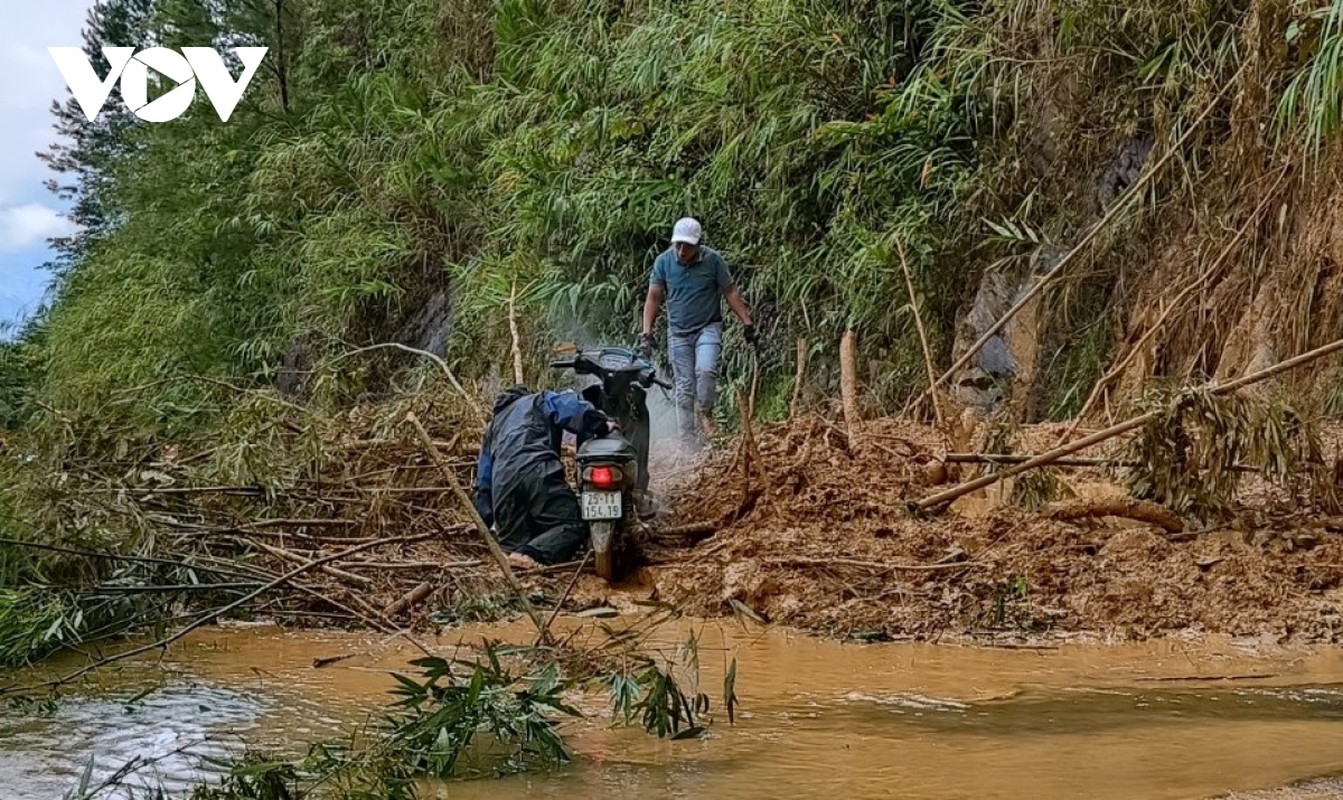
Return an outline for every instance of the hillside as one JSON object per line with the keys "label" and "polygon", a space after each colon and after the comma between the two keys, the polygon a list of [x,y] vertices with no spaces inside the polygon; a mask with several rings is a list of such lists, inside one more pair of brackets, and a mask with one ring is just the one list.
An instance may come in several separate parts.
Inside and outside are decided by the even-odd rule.
{"label": "hillside", "polygon": [[[663,248],[673,219],[692,213],[705,223],[709,244],[725,253],[765,336],[759,363],[758,418],[781,421],[791,407],[833,419],[839,415],[841,336],[857,338],[860,413],[947,425],[968,411],[999,426],[1065,420],[1097,426],[1121,419],[1156,392],[1244,375],[1334,340],[1343,324],[1343,0],[109,0],[90,19],[87,44],[266,45],[266,64],[228,124],[205,101],[171,125],[140,124],[114,91],[107,113],[90,124],[70,102],[55,110],[62,139],[47,156],[82,233],[60,243],[51,303],[0,351],[0,523],[16,540],[178,558],[181,545],[164,536],[160,509],[122,503],[119,492],[159,482],[156,473],[188,485],[252,487],[266,506],[250,510],[281,519],[293,508],[277,497],[333,468],[347,439],[390,439],[395,411],[433,407],[437,436],[478,436],[480,403],[504,380],[517,324],[525,377],[531,384],[553,384],[547,360],[556,341],[631,343],[652,258]],[[76,596],[64,588],[108,579],[106,562],[0,547],[16,659],[35,637],[81,639],[93,623],[68,614]],[[1343,414],[1336,355],[1256,387],[1255,400],[1312,425]],[[724,397],[750,385],[755,364],[737,326],[728,325]],[[124,621],[156,603],[120,595],[97,613]],[[937,403],[910,403],[945,371]],[[718,407],[722,422],[740,422],[729,402]],[[1253,451],[1265,471],[1278,449]]]}

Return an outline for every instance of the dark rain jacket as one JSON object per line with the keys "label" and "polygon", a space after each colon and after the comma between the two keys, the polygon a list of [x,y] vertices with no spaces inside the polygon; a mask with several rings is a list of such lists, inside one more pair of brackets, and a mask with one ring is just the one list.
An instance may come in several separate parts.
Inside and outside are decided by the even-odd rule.
{"label": "dark rain jacket", "polygon": [[563,472],[560,450],[564,431],[569,431],[582,438],[604,435],[609,428],[606,416],[576,394],[545,391],[530,394],[525,388],[515,386],[496,397],[493,420],[488,428],[481,447],[475,483],[477,509],[488,525],[496,523],[501,499],[513,492],[537,493],[542,490],[535,476]]}

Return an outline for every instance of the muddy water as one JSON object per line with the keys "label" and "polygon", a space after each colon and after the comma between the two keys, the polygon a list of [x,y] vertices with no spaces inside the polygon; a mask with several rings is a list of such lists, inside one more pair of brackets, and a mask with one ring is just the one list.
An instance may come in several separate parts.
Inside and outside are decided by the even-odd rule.
{"label": "muddy water", "polygon": [[[734,727],[719,716],[707,741],[660,742],[636,730],[608,730],[604,699],[593,696],[580,705],[595,718],[567,726],[575,763],[548,774],[450,784],[433,790],[441,797],[764,797],[801,796],[989,798],[996,797],[1194,798],[1280,786],[1295,780],[1343,772],[1343,654],[1334,649],[1270,649],[1223,641],[1019,650],[907,644],[840,644],[781,632],[708,624],[698,626],[701,687],[718,701],[727,659],[738,659],[741,712]],[[244,742],[292,752],[376,715],[396,670],[420,653],[403,639],[247,628],[202,630],[163,660],[137,662],[100,677],[81,699],[67,701],[49,718],[0,711],[0,782],[6,798],[55,798],[73,784],[91,757],[98,777],[136,757],[161,759],[144,770],[142,783],[180,788],[210,771],[198,754],[236,752]],[[472,628],[424,644],[444,652],[479,641],[481,634],[523,639],[526,628],[508,625],[490,630]],[[682,629],[663,636],[669,656],[689,631]],[[316,669],[314,659],[352,656]]]}

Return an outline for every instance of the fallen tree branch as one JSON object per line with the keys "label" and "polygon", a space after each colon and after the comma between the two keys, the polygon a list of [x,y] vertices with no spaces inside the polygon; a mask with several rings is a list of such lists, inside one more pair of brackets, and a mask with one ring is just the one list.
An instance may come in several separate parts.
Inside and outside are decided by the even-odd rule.
{"label": "fallen tree branch", "polygon": [[[948,453],[940,460],[946,463],[1013,464],[1023,463],[1034,456],[1030,454],[962,453]],[[1140,462],[1128,460],[1104,458],[1063,457],[1054,461],[1050,466],[1071,467],[1099,467],[1132,468],[1141,466]],[[1238,464],[1231,467],[1233,471],[1248,472],[1260,472],[1256,467]]]}
{"label": "fallen tree branch", "polygon": [[[276,557],[299,564],[306,564],[310,561],[303,556],[289,551],[260,542],[239,539],[243,543],[257,548]],[[364,586],[369,586],[373,584],[373,579],[347,572],[328,565],[324,565],[319,569],[326,574],[338,579],[352,582]]]}
{"label": "fallen tree branch", "polygon": [[578,561],[572,561],[552,565],[544,566],[522,570],[518,570],[517,574],[532,576],[542,575],[565,571],[578,566],[582,562]]}
{"label": "fallen tree branch", "polygon": [[545,629],[539,635],[533,646],[540,646],[547,633],[561,610],[564,603],[569,596],[577,581],[590,559],[593,551],[588,549],[579,563],[565,589],[556,604],[545,624]]}
{"label": "fallen tree branch", "polygon": [[[1161,417],[1167,412],[1163,408],[1137,416],[1083,438],[1032,457],[1021,463],[934,494],[910,504],[910,510],[915,513],[927,511],[950,502],[961,496],[1040,466],[1049,465],[1059,459],[1142,426]],[[1215,384],[1207,389],[1214,394],[1224,395],[1269,378],[1343,349],[1343,338],[1259,371],[1222,384]]]}
{"label": "fallen tree branch", "polygon": [[267,519],[251,522],[239,529],[245,531],[253,528],[284,527],[348,527],[357,526],[361,523],[352,520],[334,519],[315,519]]}
{"label": "fallen tree branch", "polygon": [[1167,303],[1158,318],[1129,350],[1126,355],[1095,383],[1087,399],[1069,427],[1059,439],[1060,444],[1071,438],[1099,399],[1124,372],[1142,351],[1146,344],[1165,324],[1174,311],[1183,307],[1188,296],[1206,284],[1229,257],[1241,240],[1258,220],[1261,214],[1275,197],[1274,191],[1286,176],[1286,169],[1270,190],[1268,195],[1251,214],[1214,261],[1193,281]]}
{"label": "fallen tree branch", "polygon": [[930,348],[922,320],[921,311],[903,243],[897,238],[896,243],[906,284],[911,311],[913,315],[923,354],[930,390],[926,393],[931,400],[938,429],[945,432],[946,426],[940,404],[937,398],[936,387],[937,375],[934,367]]}
{"label": "fallen tree branch", "polygon": [[392,617],[422,601],[433,591],[433,585],[427,581],[421,583],[389,606],[383,613],[385,617]]}
{"label": "fallen tree branch", "polygon": [[0,537],[0,545],[6,545],[97,559],[172,566],[234,577],[255,577],[239,570],[205,566],[189,561],[99,552],[8,538]]}
{"label": "fallen tree branch", "polygon": [[654,535],[672,537],[690,536],[715,533],[720,525],[713,521],[706,521],[667,528],[654,531]]}
{"label": "fallen tree branch", "polygon": [[1173,682],[1222,681],[1263,680],[1277,678],[1277,673],[1271,674],[1240,674],[1205,676],[1192,675],[1188,676],[1148,677],[1142,677],[1135,679],[1139,682]]}
{"label": "fallen tree branch", "polygon": [[441,369],[452,386],[471,406],[481,420],[486,418],[485,412],[478,400],[467,391],[458,380],[445,361],[440,357],[427,351],[412,347],[396,342],[388,342],[368,346],[349,351],[333,358],[331,363],[358,354],[384,348],[391,348],[422,356],[431,360]]}
{"label": "fallen tree branch", "polygon": [[1069,521],[1106,516],[1122,517],[1155,525],[1173,533],[1184,532],[1184,525],[1179,516],[1170,510],[1156,503],[1129,497],[1113,497],[1109,498],[1090,498],[1066,501],[1046,507],[1045,514],[1048,518],[1060,521]]}
{"label": "fallen tree branch", "polygon": [[152,643],[144,645],[103,658],[56,678],[33,685],[17,687],[0,687],[0,696],[24,692],[30,692],[40,688],[53,688],[73,681],[99,668],[165,647],[181,639],[193,631],[244,605],[259,596],[291,581],[298,576],[324,565],[379,545],[399,543],[417,537],[396,537],[349,548],[308,563],[280,576],[264,585],[226,605],[206,613],[171,635]]}
{"label": "fallen tree branch", "polygon": [[345,569],[364,568],[370,568],[382,570],[413,569],[450,569],[471,568],[483,566],[485,562],[477,559],[442,563],[425,561],[417,562],[387,562],[355,561],[345,564]]}
{"label": "fallen tree branch", "polygon": [[766,490],[772,488],[772,479],[762,460],[754,434],[752,419],[753,410],[750,403],[744,396],[740,389],[738,389],[738,405],[741,418],[742,434],[743,439],[749,459],[761,479]]}
{"label": "fallen tree branch", "polygon": [[475,525],[476,529],[521,605],[537,629],[546,644],[551,644],[548,630],[525,590],[514,573],[500,546],[476,509],[474,504],[461,486],[452,470],[444,464],[441,456],[434,444],[433,440],[414,413],[410,411],[405,419],[416,431],[430,459],[437,465],[468,515]]}
{"label": "fallen tree branch", "polygon": [[65,586],[34,584],[33,588],[44,590],[71,590],[86,595],[109,594],[137,594],[148,593],[246,589],[261,585],[259,581],[241,582],[186,584],[157,584],[135,585],[103,585],[87,588],[72,586]]}
{"label": "fallen tree branch", "polygon": [[977,565],[969,561],[927,564],[905,564],[867,561],[843,558],[774,557],[763,559],[764,563],[779,565],[806,566],[843,566],[891,571],[935,571],[966,568]]}

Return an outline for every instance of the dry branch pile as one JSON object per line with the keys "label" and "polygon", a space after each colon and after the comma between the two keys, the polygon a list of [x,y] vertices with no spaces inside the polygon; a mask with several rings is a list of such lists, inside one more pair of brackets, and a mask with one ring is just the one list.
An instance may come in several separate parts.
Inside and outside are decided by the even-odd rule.
{"label": "dry branch pile", "polygon": [[[911,513],[910,504],[944,484],[1005,467],[989,458],[964,458],[966,449],[1040,451],[1056,441],[1064,425],[1013,428],[1008,435],[988,423],[949,438],[930,427],[888,419],[868,421],[852,432],[821,416],[744,429],[738,444],[677,472],[655,461],[655,487],[668,491],[669,517],[659,522],[649,552],[658,597],[703,614],[751,612],[772,621],[841,634],[866,631],[887,636],[1082,631],[1150,637],[1191,628],[1233,634],[1273,633],[1307,639],[1343,638],[1343,540],[1335,535],[1337,515],[1308,516],[1300,498],[1251,474],[1235,514],[1217,530],[1194,529],[1166,506],[1132,499],[1120,487],[1118,470],[1133,465],[1133,445],[1148,432],[1108,442],[1071,466],[1052,466],[961,498],[944,514],[927,518]],[[274,446],[291,449],[290,479],[269,486],[205,482],[183,453],[114,476],[89,473],[77,486],[52,490],[66,517],[118,518],[180,564],[219,570],[200,579],[264,584],[317,560],[328,559],[259,598],[254,613],[313,624],[339,619],[387,631],[516,602],[461,505],[405,420],[413,411],[461,483],[470,481],[480,432],[475,413],[432,393],[359,409],[329,424],[291,425]],[[565,596],[573,566],[522,576],[530,592]],[[592,580],[580,582],[577,603],[603,602],[607,591]],[[1336,454],[1339,436],[1327,431],[1325,449]]]}
{"label": "dry branch pile", "polygon": [[[410,411],[422,419],[442,456],[463,486],[471,485],[481,432],[474,413],[446,395],[428,393],[384,404],[360,407],[337,419],[284,420],[279,426],[285,434],[271,440],[275,478],[266,484],[206,482],[195,454],[169,446],[130,469],[81,469],[49,489],[52,510],[63,521],[78,520],[85,529],[118,530],[129,540],[152,543],[154,555],[180,564],[169,582],[185,590],[182,567],[195,568],[186,581],[214,584],[229,581],[240,587],[264,584],[299,567],[361,545],[361,550],[318,566],[264,594],[248,607],[255,614],[310,624],[349,622],[390,632],[438,611],[472,607],[512,608],[517,602],[462,506],[410,426],[403,424]],[[568,576],[555,570],[531,576],[541,589]],[[200,605],[214,596],[205,588],[187,593]]]}

